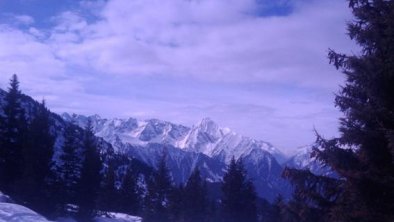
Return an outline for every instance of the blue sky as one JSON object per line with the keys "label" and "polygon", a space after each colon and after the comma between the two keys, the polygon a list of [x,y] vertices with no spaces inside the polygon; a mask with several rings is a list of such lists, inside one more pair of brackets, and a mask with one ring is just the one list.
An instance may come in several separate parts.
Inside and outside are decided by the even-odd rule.
{"label": "blue sky", "polygon": [[157,118],[191,126],[204,117],[210,117],[222,126],[251,137],[268,141],[289,154],[300,146],[311,144],[314,140],[314,128],[327,137],[336,136],[340,114],[333,105],[334,94],[343,82],[343,76],[328,64],[327,51],[331,48],[348,53],[356,53],[357,48],[346,36],[346,24],[351,18],[345,1],[341,0],[112,0],[103,1],[79,0],[0,0],[0,87],[5,88],[11,75],[15,73],[19,75],[23,91],[37,99],[45,98],[49,107],[56,112],[72,112],[84,114],[98,114],[104,117],[116,117]]}

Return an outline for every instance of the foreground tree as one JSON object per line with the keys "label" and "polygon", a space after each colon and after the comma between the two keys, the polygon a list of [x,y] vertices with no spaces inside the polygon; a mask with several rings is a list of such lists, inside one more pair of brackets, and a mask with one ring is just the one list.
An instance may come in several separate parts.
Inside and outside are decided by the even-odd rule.
{"label": "foreground tree", "polygon": [[135,171],[134,173],[131,166],[130,165],[127,169],[126,173],[123,178],[120,189],[120,195],[121,197],[120,201],[121,211],[132,215],[138,215],[140,214],[142,202],[141,197],[141,192],[138,185],[138,175]]}
{"label": "foreground tree", "polygon": [[280,195],[279,194],[272,204],[266,200],[264,199],[262,200],[261,207],[260,221],[265,222],[279,222],[284,221],[282,214],[282,208],[283,210],[285,204],[284,203],[283,197]]}
{"label": "foreground tree", "polygon": [[306,172],[287,169],[283,174],[296,185],[296,190],[303,199],[312,207],[316,207],[327,221],[394,221],[394,100],[394,0],[349,0],[349,5],[355,19],[348,26],[349,36],[358,43],[362,50],[359,55],[343,55],[330,50],[329,54],[330,62],[344,73],[346,77],[346,83],[336,97],[335,104],[345,115],[340,120],[341,137],[327,140],[318,135],[317,144],[312,154],[325,165],[330,166],[340,177],[336,179],[329,179]]}
{"label": "foreground tree", "polygon": [[208,207],[207,190],[205,181],[201,177],[200,172],[197,167],[192,173],[187,182],[183,190],[183,202],[182,200],[183,205],[184,217],[187,221],[194,222],[202,222],[206,220],[207,208]]}
{"label": "foreground tree", "polygon": [[77,198],[78,186],[81,174],[81,159],[78,153],[79,144],[77,139],[79,130],[77,126],[72,123],[66,125],[64,135],[64,143],[62,147],[60,157],[61,164],[57,168],[57,174],[54,183],[56,186],[55,194],[56,192],[56,200],[59,206],[58,213],[65,213],[65,208],[64,208],[66,204],[75,204]]}
{"label": "foreground tree", "polygon": [[107,161],[107,167],[104,171],[103,180],[101,183],[101,186],[99,196],[100,210],[102,210],[110,212],[116,212],[120,207],[119,203],[121,199],[118,188],[116,186],[117,177],[116,176],[117,169],[116,169],[114,161],[111,159]]}
{"label": "foreground tree", "polygon": [[252,181],[248,180],[247,175],[245,170],[241,159],[240,158],[237,162],[233,157],[226,173],[223,178],[222,191],[223,195],[222,200],[222,206],[223,220],[227,222],[237,222],[248,221],[252,222],[257,220],[256,199],[256,194],[254,186]]}
{"label": "foreground tree", "polygon": [[92,124],[89,119],[84,131],[83,152],[83,159],[81,173],[81,177],[79,181],[78,190],[78,201],[79,208],[78,217],[83,221],[90,221],[94,217],[96,213],[97,201],[100,185],[101,180],[101,176],[100,172],[102,167],[102,163],[93,130]]}
{"label": "foreground tree", "polygon": [[10,86],[5,97],[5,104],[3,109],[4,115],[3,122],[0,126],[1,139],[0,156],[0,186],[1,190],[9,194],[15,193],[15,185],[17,180],[22,177],[23,167],[23,150],[26,141],[27,127],[27,123],[24,110],[22,106],[22,95],[19,89],[19,82],[17,77],[14,73],[10,81]]}
{"label": "foreground tree", "polygon": [[18,193],[22,195],[23,199],[26,201],[28,206],[42,213],[46,214],[50,212],[52,206],[48,204],[47,199],[50,196],[49,179],[52,173],[51,167],[53,166],[52,156],[53,157],[55,139],[51,132],[52,121],[50,118],[50,111],[46,108],[44,100],[42,103],[37,105],[32,115],[32,119],[29,125],[25,145],[23,151],[23,172],[22,176],[18,181]]}
{"label": "foreground tree", "polygon": [[202,222],[207,221],[208,217],[209,203],[207,195],[207,186],[205,181],[201,177],[199,169],[195,168],[185,184],[186,185],[181,184],[177,187],[172,189],[174,190],[171,193],[170,209],[171,217],[171,221],[177,221],[181,222],[185,221],[192,222]]}

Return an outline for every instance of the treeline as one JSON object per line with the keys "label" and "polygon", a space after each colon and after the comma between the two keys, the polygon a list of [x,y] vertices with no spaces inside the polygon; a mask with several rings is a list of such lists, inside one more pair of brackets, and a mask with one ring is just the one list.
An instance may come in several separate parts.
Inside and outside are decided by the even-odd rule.
{"label": "treeline", "polygon": [[258,221],[257,202],[257,196],[252,181],[247,178],[247,175],[241,160],[232,159],[223,178],[221,185],[221,190],[222,196],[219,200],[211,199],[208,194],[207,183],[201,176],[199,170],[195,169],[188,180],[184,185],[174,186],[165,161],[165,153],[159,160],[157,170],[147,183],[147,193],[145,201],[145,210],[143,214],[144,221],[163,221],[192,222],[217,221],[236,222],[249,221],[253,222]]}

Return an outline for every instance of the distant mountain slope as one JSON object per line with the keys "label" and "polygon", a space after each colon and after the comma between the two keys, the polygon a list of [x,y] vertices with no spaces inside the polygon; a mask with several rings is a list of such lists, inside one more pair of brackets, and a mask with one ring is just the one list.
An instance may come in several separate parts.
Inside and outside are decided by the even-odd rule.
{"label": "distant mountain slope", "polygon": [[335,176],[335,173],[328,167],[322,165],[316,158],[312,157],[311,158],[312,147],[314,146],[311,145],[298,148],[296,154],[289,158],[290,159],[283,164],[283,165],[289,167],[299,169],[308,169],[313,173],[319,175],[331,176]]}

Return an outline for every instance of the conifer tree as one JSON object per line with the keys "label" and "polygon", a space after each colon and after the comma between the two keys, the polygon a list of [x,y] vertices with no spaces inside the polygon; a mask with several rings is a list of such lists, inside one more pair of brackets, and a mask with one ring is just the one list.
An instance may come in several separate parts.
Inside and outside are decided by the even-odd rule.
{"label": "conifer tree", "polygon": [[314,218],[318,215],[321,216],[320,221],[331,221],[330,217],[327,215],[329,211],[336,203],[342,191],[341,181],[335,178],[328,177],[319,175],[315,175],[308,170],[302,170],[285,168],[283,175],[289,179],[291,183],[295,185],[294,189],[293,198],[285,207],[286,214],[287,218],[297,218],[297,221],[309,221],[309,218]]}
{"label": "conifer tree", "polygon": [[139,215],[141,208],[142,203],[140,191],[137,183],[138,175],[136,175],[133,171],[130,165],[127,169],[126,173],[123,178],[120,189],[121,203],[121,208],[123,212],[133,215]]}
{"label": "conifer tree", "polygon": [[223,178],[222,189],[223,196],[221,201],[222,203],[222,212],[224,221],[228,222],[257,221],[256,196],[255,189],[253,183],[248,178],[241,159],[237,161],[233,157],[228,168],[226,173]]}
{"label": "conifer tree", "polygon": [[123,198],[119,195],[119,191],[116,185],[116,169],[113,160],[109,160],[107,164],[108,165],[105,171],[102,182],[99,197],[99,203],[101,207],[101,210],[112,212],[114,212],[118,211],[120,207],[119,204],[121,198]]}
{"label": "conifer tree", "polygon": [[6,188],[5,177],[5,165],[8,152],[7,153],[8,149],[6,149],[6,144],[7,144],[5,135],[6,129],[6,119],[3,108],[4,108],[5,105],[1,99],[0,101],[0,190],[4,190],[5,186]]}
{"label": "conifer tree", "polygon": [[195,168],[188,180],[183,191],[183,200],[184,218],[191,222],[197,222],[201,221],[201,222],[206,220],[206,216],[208,203],[207,194],[206,183],[201,177],[199,169]]}
{"label": "conifer tree", "polygon": [[173,187],[169,196],[169,204],[168,209],[170,217],[170,221],[179,221],[179,222],[183,221],[188,220],[185,215],[186,208],[185,203],[186,203],[184,187],[182,183],[177,186],[179,187]]}
{"label": "conifer tree", "polygon": [[[394,148],[393,144],[394,118],[394,0],[349,0],[349,6],[354,16],[353,21],[348,24],[349,37],[361,47],[361,52],[356,55],[339,54],[330,49],[329,56],[330,62],[346,76],[346,82],[336,96],[335,105],[344,113],[344,117],[340,119],[340,137],[327,140],[318,135],[317,143],[312,155],[339,174],[337,179],[329,179],[312,175],[308,172],[298,172],[294,170],[285,170],[284,175],[294,183],[304,200],[312,202],[308,205],[320,207],[322,217],[330,221],[394,221]],[[304,184],[309,185],[306,190]]]}
{"label": "conifer tree", "polygon": [[77,191],[78,191],[78,186],[81,174],[81,159],[78,154],[78,150],[79,144],[77,140],[78,128],[72,123],[66,125],[64,133],[64,143],[62,147],[60,157],[61,164],[62,165],[58,166],[57,172],[58,174],[55,182],[58,186],[58,192],[60,192],[59,199],[61,211],[64,211],[64,204],[75,204]]}
{"label": "conifer tree", "polygon": [[89,120],[84,130],[83,153],[83,159],[81,173],[81,177],[79,181],[78,190],[78,203],[79,207],[78,216],[82,221],[90,221],[95,216],[96,212],[96,205],[101,179],[101,173],[102,163],[99,151],[97,146],[96,139],[93,133],[93,129],[91,121]]}
{"label": "conifer tree", "polygon": [[1,161],[0,172],[0,187],[3,192],[10,194],[15,193],[15,184],[17,179],[21,177],[23,170],[23,158],[22,151],[26,141],[27,123],[24,110],[22,106],[22,95],[19,89],[19,82],[17,77],[14,73],[10,81],[10,86],[6,95],[5,99],[3,124],[0,126],[2,135],[2,143],[0,149],[0,157]]}
{"label": "conifer tree", "polygon": [[274,201],[272,204],[266,200],[264,198],[261,204],[261,219],[258,221],[267,222],[279,222],[283,221],[282,218],[281,211],[283,207],[284,203],[283,197],[280,194]]}
{"label": "conifer tree", "polygon": [[44,100],[41,104],[38,104],[32,115],[31,123],[29,124],[28,131],[26,138],[27,140],[23,149],[23,173],[18,182],[18,186],[19,188],[18,193],[23,194],[23,198],[27,203],[28,206],[42,213],[47,213],[50,207],[48,205],[46,200],[50,194],[49,191],[49,185],[48,180],[51,174],[51,168],[53,164],[52,158],[53,156],[55,139],[50,130],[53,121],[50,118],[50,111],[46,108]]}
{"label": "conifer tree", "polygon": [[[5,129],[4,125],[5,127],[6,121],[5,116],[3,108],[5,105],[3,100],[0,100],[0,180],[1,180],[1,169],[3,167],[2,163],[4,162],[4,155],[5,155],[3,147],[4,147],[5,139],[5,134],[4,136]],[[2,184],[2,182],[1,181],[0,182],[0,188]],[[0,91],[1,95],[3,92],[4,91]]]}
{"label": "conifer tree", "polygon": [[169,221],[170,212],[169,211],[170,201],[170,197],[173,189],[172,184],[172,180],[167,164],[166,159],[168,154],[164,151],[159,160],[157,165],[157,169],[148,181],[147,186],[147,195],[145,201],[145,215],[144,219],[147,221],[159,222],[160,221],[164,222]]}
{"label": "conifer tree", "polygon": [[3,149],[2,149],[5,137],[4,138],[4,134],[5,118],[3,108],[4,105],[0,99],[0,168],[1,166],[1,162],[3,162],[4,155],[2,153]]}

